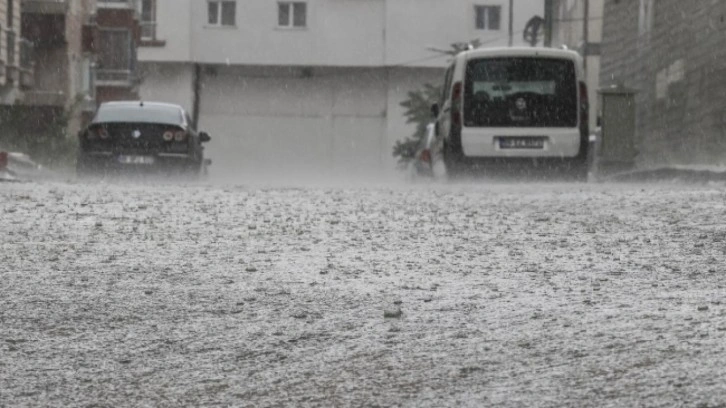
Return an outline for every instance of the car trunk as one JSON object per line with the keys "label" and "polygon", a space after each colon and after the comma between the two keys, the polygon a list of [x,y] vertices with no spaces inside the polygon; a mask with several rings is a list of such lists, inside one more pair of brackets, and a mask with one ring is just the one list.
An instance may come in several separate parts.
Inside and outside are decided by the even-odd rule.
{"label": "car trunk", "polygon": [[99,126],[103,126],[108,133],[109,136],[107,140],[96,138],[95,143],[104,146],[104,148],[119,152],[145,154],[161,152],[185,152],[187,148],[187,142],[172,142],[164,141],[163,136],[164,132],[181,130],[181,128],[176,126],[145,123],[107,123],[102,125],[93,125],[92,130],[98,129]]}

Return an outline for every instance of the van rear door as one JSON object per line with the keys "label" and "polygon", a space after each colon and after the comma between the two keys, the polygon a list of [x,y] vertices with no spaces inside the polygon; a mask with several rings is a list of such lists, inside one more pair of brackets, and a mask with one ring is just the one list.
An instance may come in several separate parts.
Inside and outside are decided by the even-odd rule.
{"label": "van rear door", "polygon": [[544,57],[497,57],[474,59],[467,62],[464,89],[464,127],[481,127],[508,128],[515,127],[538,128],[572,128],[578,126],[578,114],[577,103],[578,93],[575,64],[571,59]]}

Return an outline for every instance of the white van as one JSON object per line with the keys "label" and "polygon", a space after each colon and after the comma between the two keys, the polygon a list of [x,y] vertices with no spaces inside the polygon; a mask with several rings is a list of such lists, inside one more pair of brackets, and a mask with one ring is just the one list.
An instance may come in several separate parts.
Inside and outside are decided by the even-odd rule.
{"label": "white van", "polygon": [[589,108],[582,59],[576,52],[561,49],[513,47],[501,48],[475,49],[459,53],[446,71],[444,87],[440,103],[431,107],[437,119],[437,133],[442,143],[443,156],[449,174],[455,174],[473,165],[492,163],[516,163],[564,167],[578,177],[587,177],[588,125]]}

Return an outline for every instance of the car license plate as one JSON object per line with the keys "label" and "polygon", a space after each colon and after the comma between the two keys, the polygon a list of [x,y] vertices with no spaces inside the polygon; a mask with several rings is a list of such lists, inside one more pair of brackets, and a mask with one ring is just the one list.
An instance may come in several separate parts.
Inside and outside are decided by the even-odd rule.
{"label": "car license plate", "polygon": [[149,165],[154,163],[154,157],[150,156],[144,156],[126,155],[122,155],[118,157],[119,162],[123,164],[134,164]]}
{"label": "car license plate", "polygon": [[544,149],[545,138],[543,137],[499,137],[499,147],[503,149]]}

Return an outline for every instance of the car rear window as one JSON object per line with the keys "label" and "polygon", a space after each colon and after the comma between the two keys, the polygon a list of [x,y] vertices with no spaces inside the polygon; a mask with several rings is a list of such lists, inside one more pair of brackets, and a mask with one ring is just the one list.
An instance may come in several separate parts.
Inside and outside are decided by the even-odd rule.
{"label": "car rear window", "polygon": [[179,125],[183,123],[183,117],[181,108],[170,106],[148,105],[112,105],[110,106],[101,106],[98,111],[93,121],[95,123],[155,123],[162,124]]}
{"label": "car rear window", "polygon": [[575,127],[577,123],[577,84],[574,61],[568,59],[533,57],[498,57],[471,60],[467,63],[464,100],[464,125],[472,127]]}

